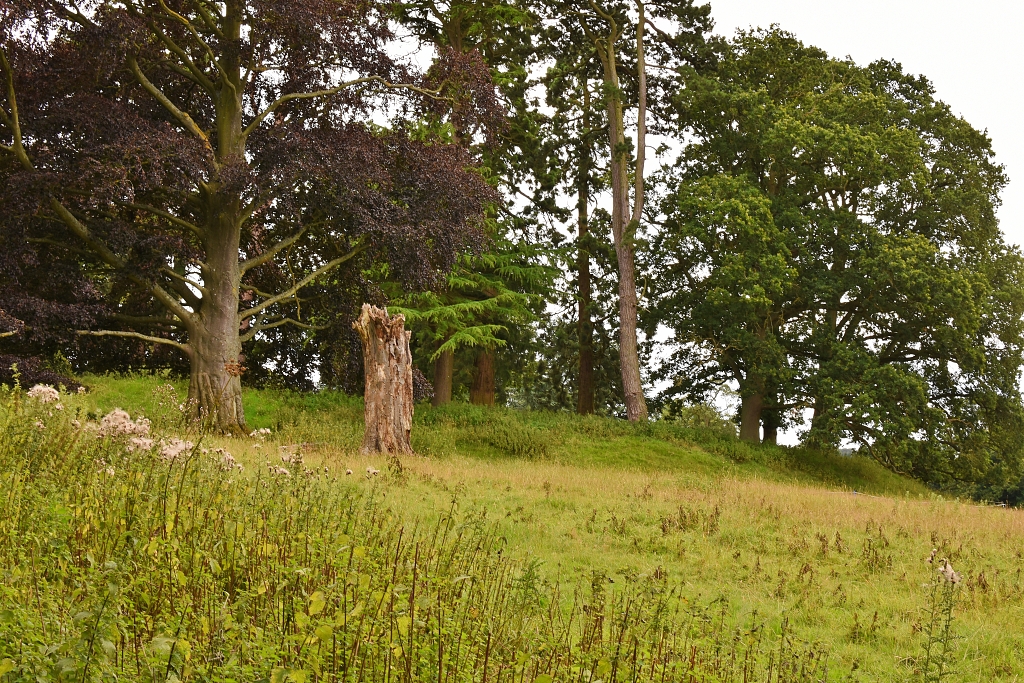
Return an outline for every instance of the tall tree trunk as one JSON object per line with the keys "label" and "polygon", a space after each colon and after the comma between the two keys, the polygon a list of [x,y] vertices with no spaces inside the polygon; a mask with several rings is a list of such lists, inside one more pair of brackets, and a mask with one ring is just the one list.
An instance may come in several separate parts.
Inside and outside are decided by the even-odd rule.
{"label": "tall tree trunk", "polygon": [[414,403],[412,361],[410,346],[411,332],[404,329],[404,316],[398,315],[391,318],[384,309],[364,304],[360,316],[353,324],[362,339],[365,377],[365,430],[361,453],[411,453],[411,429]]}
{"label": "tall tree trunk", "polygon": [[440,354],[434,363],[434,373],[433,380],[434,394],[432,400],[432,405],[436,407],[451,402],[454,364],[454,351],[448,350]]}
{"label": "tall tree trunk", "polygon": [[740,420],[740,440],[756,443],[760,441],[760,428],[762,412],[764,404],[764,394],[757,391],[742,396]]}
{"label": "tall tree trunk", "polygon": [[781,418],[778,408],[764,408],[762,412],[761,420],[763,431],[762,443],[774,445],[778,444],[778,434]]}
{"label": "tall tree trunk", "polygon": [[[608,92],[607,103],[611,157],[610,168],[612,191],[612,229],[619,274],[619,342],[620,364],[627,418],[633,422],[647,420],[648,412],[643,392],[639,361],[637,334],[638,304],[636,289],[634,242],[639,220],[631,220],[628,196],[628,171],[620,84],[617,71],[614,41],[618,34],[617,26],[613,23],[611,35],[596,42],[604,73],[604,80]],[[643,74],[642,47],[642,20],[638,31],[639,69]],[[636,198],[635,215],[642,209],[642,179],[638,186],[641,192]],[[641,88],[640,122],[644,120],[646,95]],[[644,149],[638,144],[638,170],[642,173]],[[644,130],[642,122],[638,133]]]}
{"label": "tall tree trunk", "polygon": [[589,223],[590,139],[590,93],[585,77],[582,82],[584,91],[583,126],[581,137],[581,149],[578,173],[578,327],[579,349],[578,390],[577,412],[584,415],[595,413],[593,327],[590,307],[592,298],[591,287],[590,256],[588,243],[589,235]]}
{"label": "tall tree trunk", "polygon": [[[189,330],[190,366],[189,398],[202,418],[208,420],[222,432],[245,436],[247,431],[241,397],[241,376],[244,371],[239,334],[239,291],[242,275],[239,260],[239,249],[244,212],[242,199],[236,192],[225,189],[218,180],[208,183],[206,197],[206,230],[202,240],[206,254],[202,271],[203,295],[193,328]],[[221,59],[225,81],[216,100],[217,163],[226,164],[245,157],[245,143],[242,134],[242,84],[239,55],[228,52]],[[227,3],[224,30],[227,40],[239,40],[242,20],[241,10],[235,3]]]}
{"label": "tall tree trunk", "polygon": [[473,381],[470,392],[470,400],[472,404],[491,406],[495,405],[495,359],[493,350],[481,350],[477,357]]}

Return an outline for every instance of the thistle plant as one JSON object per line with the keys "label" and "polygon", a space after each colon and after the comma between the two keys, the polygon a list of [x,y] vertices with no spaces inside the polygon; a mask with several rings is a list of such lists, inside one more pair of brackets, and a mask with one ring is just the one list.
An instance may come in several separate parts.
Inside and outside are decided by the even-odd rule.
{"label": "thistle plant", "polygon": [[950,562],[944,557],[936,562],[937,549],[933,549],[927,563],[935,568],[937,576],[926,586],[929,598],[922,625],[922,632],[925,636],[924,649],[920,669],[921,679],[926,683],[940,683],[948,678],[953,672],[950,667],[957,639],[953,627],[954,615],[959,595],[958,591],[963,578],[954,570]]}

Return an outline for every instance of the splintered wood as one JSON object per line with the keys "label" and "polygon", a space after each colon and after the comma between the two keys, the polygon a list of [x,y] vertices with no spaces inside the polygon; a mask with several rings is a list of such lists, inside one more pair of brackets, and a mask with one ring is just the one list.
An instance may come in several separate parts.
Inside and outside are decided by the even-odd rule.
{"label": "splintered wood", "polygon": [[412,453],[410,437],[413,412],[413,380],[410,344],[411,332],[404,329],[404,316],[389,316],[386,310],[364,303],[360,316],[353,324],[361,337],[364,357],[365,385],[365,430],[361,453]]}

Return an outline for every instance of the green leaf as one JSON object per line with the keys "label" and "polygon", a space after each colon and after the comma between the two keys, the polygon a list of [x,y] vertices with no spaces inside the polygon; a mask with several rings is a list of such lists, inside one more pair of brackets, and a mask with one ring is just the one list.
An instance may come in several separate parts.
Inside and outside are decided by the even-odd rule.
{"label": "green leaf", "polygon": [[0,663],[0,677],[7,674],[14,670],[15,666],[15,662],[8,658],[4,658]]}

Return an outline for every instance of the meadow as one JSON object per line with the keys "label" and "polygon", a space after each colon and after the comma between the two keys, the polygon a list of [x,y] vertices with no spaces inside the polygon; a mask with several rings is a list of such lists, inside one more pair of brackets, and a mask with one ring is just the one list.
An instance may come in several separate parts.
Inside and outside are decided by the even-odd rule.
{"label": "meadow", "polygon": [[[947,499],[864,458],[742,443],[715,416],[697,410],[683,420],[636,426],[610,419],[468,406],[417,407],[413,440],[417,455],[397,460],[359,456],[362,402],[339,394],[249,390],[243,398],[254,439],[240,440],[200,434],[180,419],[184,386],[165,377],[84,377],[89,392],[46,403],[15,391],[2,393],[0,458],[0,681],[75,680],[305,681],[309,680],[564,681],[1016,681],[1024,679],[1024,512]],[[963,579],[945,583],[935,565],[945,557]],[[952,631],[944,636],[944,607],[952,609]],[[132,418],[109,418],[116,407]]]}

